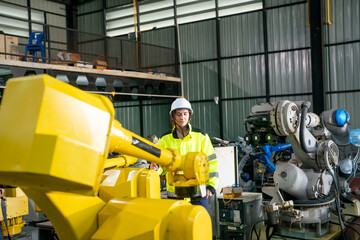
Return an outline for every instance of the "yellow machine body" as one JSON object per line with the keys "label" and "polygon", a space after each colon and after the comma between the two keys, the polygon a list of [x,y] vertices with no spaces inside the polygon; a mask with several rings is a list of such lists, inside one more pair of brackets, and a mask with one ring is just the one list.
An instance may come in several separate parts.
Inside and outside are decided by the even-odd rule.
{"label": "yellow machine body", "polygon": [[[26,215],[29,213],[28,206],[28,199],[24,192],[19,188],[4,188],[5,192],[4,195],[6,198],[6,210],[7,215],[6,215],[9,234],[12,235],[20,233],[22,228],[26,224],[22,219],[22,215]],[[4,237],[8,235],[5,224],[1,207],[0,208],[0,219],[3,233]]]}
{"label": "yellow machine body", "polygon": [[118,168],[105,171],[103,175],[106,178],[101,182],[99,193],[99,197],[106,202],[107,202],[114,198],[135,197],[140,197],[156,199],[160,199],[160,181],[158,173],[155,171],[142,168]]}
{"label": "yellow machine body", "polygon": [[151,240],[156,239],[177,240],[200,239],[212,239],[211,223],[210,217],[205,208],[198,206],[193,206],[189,203],[185,201],[181,201],[138,198],[116,198],[111,200],[99,214],[99,228],[91,239],[93,240],[112,239],[114,240],[125,239]]}
{"label": "yellow machine body", "polygon": [[108,137],[110,133],[114,114],[114,110],[105,97],[85,93],[69,86],[47,75],[30,77],[18,78],[8,82],[4,95],[0,113],[0,148],[2,161],[12,159],[1,166],[1,179],[8,180],[9,185],[29,187],[35,185],[39,188],[73,192],[80,191],[89,194],[95,194],[99,184],[104,162],[107,157]]}
{"label": "yellow machine body", "polygon": [[[179,201],[172,201],[168,204],[163,204],[158,195],[159,189],[156,173],[151,170],[134,170],[123,168],[118,172],[107,172],[103,175],[104,169],[116,166],[128,166],[131,161],[123,158],[107,159],[108,152],[115,152],[155,162],[173,174],[173,184],[179,186],[199,185],[208,183],[208,168],[206,155],[202,153],[193,153],[183,156],[170,149],[163,149],[125,129],[114,118],[114,108],[108,98],[99,95],[89,94],[47,75],[38,75],[8,80],[3,96],[0,114],[0,183],[21,187],[27,195],[37,203],[52,223],[60,239],[118,239],[109,235],[113,229],[109,229],[105,226],[117,227],[130,231],[134,230],[133,222],[145,223],[151,217],[145,211],[146,207],[136,212],[136,206],[147,206],[154,212],[162,212],[161,218],[147,228],[160,228],[153,231],[153,239],[166,239],[167,234],[156,234],[163,231],[171,232],[183,230],[175,226],[185,224],[192,232],[187,239],[211,239],[207,236],[198,238],[196,232],[211,231],[211,221],[203,207],[187,205]],[[178,204],[178,211],[185,223],[177,223],[172,217],[173,204]],[[173,225],[163,224],[166,219],[172,219]],[[145,197],[140,200],[125,200],[133,197]],[[106,237],[101,238],[102,231],[108,231]],[[131,239],[148,239],[141,236],[135,236]],[[129,207],[125,208],[123,202],[128,202]],[[129,208],[129,212],[121,212]],[[126,199],[120,201],[114,199]],[[161,202],[155,204],[155,200]],[[198,216],[193,218],[188,216]]]}

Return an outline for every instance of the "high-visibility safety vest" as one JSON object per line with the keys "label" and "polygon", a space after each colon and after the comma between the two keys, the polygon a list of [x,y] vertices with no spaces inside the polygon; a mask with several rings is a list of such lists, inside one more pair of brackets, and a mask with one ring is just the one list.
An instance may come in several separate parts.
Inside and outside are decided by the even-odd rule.
{"label": "high-visibility safety vest", "polygon": [[[170,131],[164,134],[159,140],[157,145],[163,148],[171,148],[177,150],[182,156],[189,152],[201,152],[205,153],[208,157],[209,165],[209,183],[205,188],[209,189],[214,195],[219,182],[218,161],[212,144],[208,135],[204,133],[199,129],[193,128],[189,123],[189,134],[182,139],[178,138],[176,131]],[[175,197],[175,187],[169,185],[167,180],[167,186],[168,196]],[[166,173],[163,169],[159,168],[158,173],[163,176]]]}

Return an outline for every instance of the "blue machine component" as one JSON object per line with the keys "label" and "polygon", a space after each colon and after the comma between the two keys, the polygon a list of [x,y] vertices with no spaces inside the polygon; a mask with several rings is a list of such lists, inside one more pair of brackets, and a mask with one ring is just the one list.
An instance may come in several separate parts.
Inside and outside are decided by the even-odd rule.
{"label": "blue machine component", "polygon": [[272,173],[275,172],[276,168],[274,165],[269,159],[266,155],[264,155],[260,158],[260,162],[265,165],[268,171]]}
{"label": "blue machine component", "polygon": [[349,122],[350,117],[349,113],[342,109],[337,109],[339,110],[336,110],[334,114],[335,120],[335,121],[339,126],[343,126],[344,124]]}
{"label": "blue machine component", "polygon": [[264,152],[264,155],[260,157],[260,162],[265,165],[269,172],[273,173],[274,171],[275,173],[276,168],[273,163],[268,159],[272,157],[272,152],[276,152],[292,148],[290,143],[280,143],[275,146],[269,145],[268,144],[263,146],[262,148]]}

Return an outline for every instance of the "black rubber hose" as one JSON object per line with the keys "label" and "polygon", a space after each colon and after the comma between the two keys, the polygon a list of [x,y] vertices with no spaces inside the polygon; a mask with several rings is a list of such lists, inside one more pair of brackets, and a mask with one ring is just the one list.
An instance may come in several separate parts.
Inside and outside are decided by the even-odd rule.
{"label": "black rubber hose", "polygon": [[309,147],[306,143],[305,135],[306,123],[305,121],[308,110],[310,107],[311,103],[307,101],[304,101],[301,106],[302,110],[301,115],[300,130],[299,134],[300,138],[300,143],[303,150],[307,153],[312,153],[317,151],[317,147]]}

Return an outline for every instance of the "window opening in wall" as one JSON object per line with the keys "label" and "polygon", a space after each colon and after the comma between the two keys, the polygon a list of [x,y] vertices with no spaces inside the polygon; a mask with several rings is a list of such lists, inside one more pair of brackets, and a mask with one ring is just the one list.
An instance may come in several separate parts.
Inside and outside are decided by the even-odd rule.
{"label": "window opening in wall", "polygon": [[[152,1],[138,2],[139,6],[139,20],[140,32],[165,27],[174,26],[174,0],[163,0],[161,1]],[[215,0],[177,0],[176,3],[177,19],[177,23],[181,24],[215,18],[216,16]],[[135,32],[134,15],[134,9],[132,5],[125,5],[127,6],[106,10],[106,31],[108,36],[116,36],[127,35]],[[237,14],[262,9],[262,0],[218,0],[219,10],[219,16],[224,16]]]}

